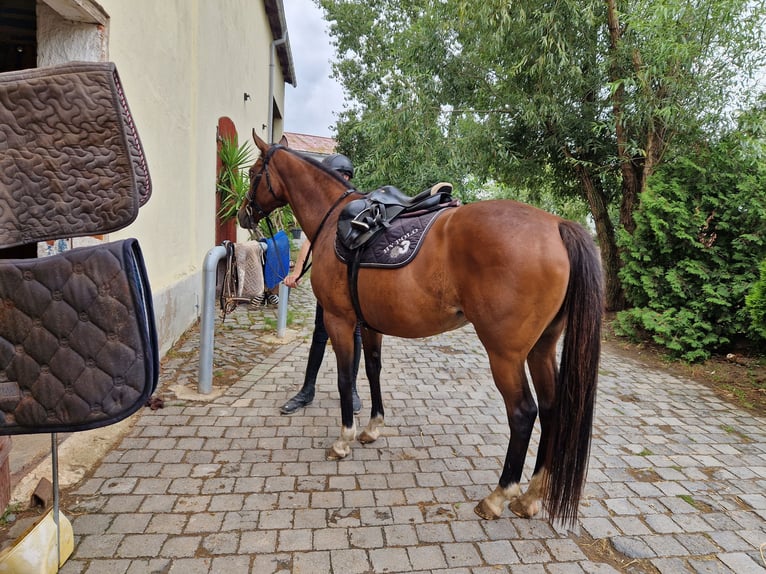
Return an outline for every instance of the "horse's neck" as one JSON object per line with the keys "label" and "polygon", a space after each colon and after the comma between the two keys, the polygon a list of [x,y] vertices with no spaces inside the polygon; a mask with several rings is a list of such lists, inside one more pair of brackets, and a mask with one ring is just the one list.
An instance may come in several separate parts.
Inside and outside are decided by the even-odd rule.
{"label": "horse's neck", "polygon": [[[343,185],[330,176],[302,161],[300,166],[291,167],[280,174],[287,189],[292,210],[301,227],[308,237],[314,239],[325,216],[345,190]],[[338,214],[332,214],[324,224],[333,226]],[[294,162],[296,158],[291,158]]]}

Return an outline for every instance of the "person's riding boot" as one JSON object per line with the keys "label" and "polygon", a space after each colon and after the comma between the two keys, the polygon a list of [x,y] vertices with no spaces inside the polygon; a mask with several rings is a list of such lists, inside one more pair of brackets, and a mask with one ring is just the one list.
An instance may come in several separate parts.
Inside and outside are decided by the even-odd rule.
{"label": "person's riding boot", "polygon": [[310,405],[313,401],[315,393],[315,383],[305,384],[304,385],[297,394],[290,399],[279,409],[282,414],[291,414],[303,407]]}
{"label": "person's riding boot", "polygon": [[352,388],[353,410],[354,414],[358,414],[362,408],[362,402],[360,397],[358,394],[356,384],[356,380],[354,380],[352,384]]}
{"label": "person's riding boot", "polygon": [[310,347],[303,387],[298,393],[284,404],[280,409],[281,414],[291,414],[303,407],[307,406],[312,403],[314,398],[316,381],[324,355],[326,344],[323,340],[319,340],[313,339]]}

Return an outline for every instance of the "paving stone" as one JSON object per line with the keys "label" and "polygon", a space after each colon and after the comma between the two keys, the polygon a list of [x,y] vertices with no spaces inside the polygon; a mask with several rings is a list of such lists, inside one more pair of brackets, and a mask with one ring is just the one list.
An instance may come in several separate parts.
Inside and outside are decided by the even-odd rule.
{"label": "paving stone", "polygon": [[512,541],[513,548],[516,552],[523,563],[539,563],[551,561],[551,558],[543,543],[539,541],[523,540]]}
{"label": "paving stone", "polygon": [[560,562],[571,562],[585,560],[586,557],[578,545],[573,540],[567,539],[547,539],[545,543],[554,559]]}
{"label": "paving stone", "polygon": [[617,552],[631,558],[637,559],[650,558],[656,556],[655,552],[651,549],[643,539],[639,537],[619,536],[610,539],[612,545]]}
{"label": "paving stone", "polygon": [[498,565],[519,564],[521,561],[510,541],[489,541],[487,542],[478,542],[478,547],[482,557],[487,564]]}
{"label": "paving stone", "polygon": [[745,553],[724,553],[719,555],[719,559],[734,572],[750,573],[754,574],[766,572],[766,568],[762,567],[762,563],[758,563],[754,557]]}
{"label": "paving stone", "polygon": [[143,557],[151,557],[158,556],[163,545],[167,539],[167,535],[161,534],[135,534],[124,536],[115,553],[115,556],[128,558]]}
{"label": "paving stone", "polygon": [[415,570],[424,570],[431,571],[446,568],[447,564],[443,552],[442,547],[438,545],[420,545],[416,546],[411,546],[406,549],[411,567]]}
{"label": "paving stone", "polygon": [[443,549],[448,565],[452,567],[476,566],[482,564],[482,559],[473,544],[467,543],[449,543],[443,545]]}
{"label": "paving stone", "polygon": [[365,551],[357,549],[350,549],[346,550],[334,550],[330,551],[332,571],[353,574],[360,574],[368,572],[371,566]]}
{"label": "paving stone", "polygon": [[406,548],[377,548],[369,551],[370,560],[374,572],[408,572],[412,570],[409,560],[408,554]]}

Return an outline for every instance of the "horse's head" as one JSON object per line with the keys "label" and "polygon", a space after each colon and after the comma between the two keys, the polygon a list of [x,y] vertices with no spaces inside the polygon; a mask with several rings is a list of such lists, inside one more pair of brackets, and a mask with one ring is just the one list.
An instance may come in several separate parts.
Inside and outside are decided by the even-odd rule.
{"label": "horse's head", "polygon": [[261,156],[249,170],[250,188],[243,203],[238,212],[238,221],[240,226],[247,229],[254,229],[259,221],[267,216],[274,210],[288,203],[287,199],[274,188],[269,170],[269,163],[273,154],[282,147],[277,145],[270,146],[253,131],[253,138]]}

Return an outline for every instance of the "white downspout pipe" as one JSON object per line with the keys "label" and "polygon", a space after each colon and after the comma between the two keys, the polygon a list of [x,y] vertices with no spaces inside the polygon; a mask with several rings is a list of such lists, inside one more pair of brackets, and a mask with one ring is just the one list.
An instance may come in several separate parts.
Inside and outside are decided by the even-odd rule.
{"label": "white downspout pipe", "polygon": [[267,118],[268,126],[268,143],[273,144],[274,140],[273,114],[274,112],[274,93],[275,53],[276,47],[282,45],[287,41],[285,37],[271,41],[269,57],[269,82],[268,105],[268,114]]}
{"label": "white downspout pipe", "polygon": [[[282,37],[271,42],[269,57],[269,79],[268,108],[268,142],[274,145],[274,99],[275,51],[278,46],[286,43],[286,38]],[[279,303],[278,305],[277,338],[283,338],[286,330],[287,314],[287,306],[289,293],[289,289],[282,283],[280,283],[279,292]]]}

